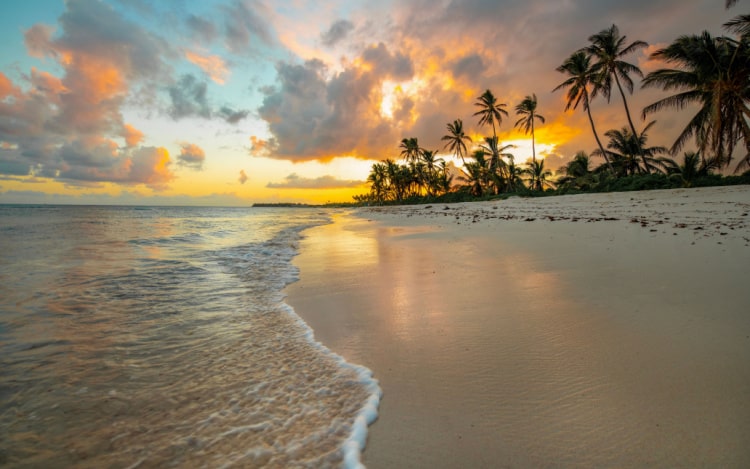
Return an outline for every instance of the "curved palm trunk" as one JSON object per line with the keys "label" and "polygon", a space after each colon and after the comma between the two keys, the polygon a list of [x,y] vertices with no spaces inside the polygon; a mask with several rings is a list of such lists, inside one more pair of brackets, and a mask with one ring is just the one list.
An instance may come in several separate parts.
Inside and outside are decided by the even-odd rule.
{"label": "curved palm trunk", "polygon": [[618,77],[616,73],[614,75],[616,83],[622,97],[627,119],[636,142],[641,159],[643,162],[646,173],[650,173],[650,167],[648,163],[645,158],[640,142],[638,139],[639,134],[635,129],[631,116],[624,92],[622,88]]}
{"label": "curved palm trunk", "polygon": [[614,174],[614,171],[608,156],[600,140],[596,131],[594,121],[591,114],[588,99],[586,95],[584,103],[589,119],[595,139],[610,171]]}

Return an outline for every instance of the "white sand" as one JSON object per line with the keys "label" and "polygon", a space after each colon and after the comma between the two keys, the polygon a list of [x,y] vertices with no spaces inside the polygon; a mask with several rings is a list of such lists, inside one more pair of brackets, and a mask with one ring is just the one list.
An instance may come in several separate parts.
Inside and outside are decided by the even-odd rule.
{"label": "white sand", "polygon": [[337,216],[334,224],[308,230],[297,260],[302,280],[288,288],[288,301],[314,330],[317,338],[339,355],[372,369],[384,392],[378,421],[371,427],[363,462],[370,468],[430,467],[750,467],[750,186],[570,196],[463,204],[365,209]]}

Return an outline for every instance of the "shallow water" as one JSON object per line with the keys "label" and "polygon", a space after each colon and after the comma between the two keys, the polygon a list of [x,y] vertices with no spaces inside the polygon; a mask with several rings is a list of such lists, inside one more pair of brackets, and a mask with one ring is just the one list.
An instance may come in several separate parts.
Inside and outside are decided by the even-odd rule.
{"label": "shallow water", "polygon": [[16,467],[107,467],[220,466],[315,467],[342,464],[344,442],[352,436],[355,419],[366,405],[377,401],[377,386],[366,369],[347,364],[312,340],[309,328],[283,302],[282,288],[297,278],[297,269],[291,264],[302,229],[329,222],[326,214],[312,210],[288,209],[260,209],[0,206],[0,464]]}

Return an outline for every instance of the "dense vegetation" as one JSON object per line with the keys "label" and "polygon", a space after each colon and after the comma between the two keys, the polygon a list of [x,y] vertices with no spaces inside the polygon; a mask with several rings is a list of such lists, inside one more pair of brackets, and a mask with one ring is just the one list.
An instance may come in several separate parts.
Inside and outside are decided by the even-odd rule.
{"label": "dense vegetation", "polygon": [[[368,177],[369,193],[354,197],[358,203],[404,203],[479,200],[516,194],[529,195],[652,189],[750,183],[750,15],[740,15],[723,26],[735,36],[713,37],[707,32],[679,37],[670,45],[650,55],[671,67],[654,71],[645,76],[637,66],[624,60],[626,56],[648,45],[643,40],[629,43],[615,25],[589,37],[589,45],[574,52],[557,69],[566,79],[554,89],[566,91],[566,110],[580,109],[586,113],[598,147],[589,153],[580,151],[554,175],[535,154],[535,127],[546,122],[537,109],[536,94],[527,95],[514,109],[518,119],[514,124],[532,138],[532,159],[524,164],[515,164],[511,146],[498,141],[497,129],[509,115],[507,108],[489,89],[476,99],[478,125],[492,128],[492,134],[475,143],[465,133],[461,118],[448,123],[444,149],[457,156],[462,162],[459,175],[454,173],[436,151],[423,149],[415,137],[405,138],[400,143],[401,164],[389,158],[374,164]],[[650,121],[639,132],[635,127],[627,99],[634,89],[633,77],[641,78],[641,87],[656,87],[672,94],[645,107],[641,112],[643,119],[665,109],[681,110],[689,106],[697,111],[669,148],[648,145],[648,133],[656,121]],[[621,100],[627,125],[604,132],[607,142],[600,138],[589,103],[601,96],[609,101],[613,94]],[[693,150],[683,151],[691,141]]]}

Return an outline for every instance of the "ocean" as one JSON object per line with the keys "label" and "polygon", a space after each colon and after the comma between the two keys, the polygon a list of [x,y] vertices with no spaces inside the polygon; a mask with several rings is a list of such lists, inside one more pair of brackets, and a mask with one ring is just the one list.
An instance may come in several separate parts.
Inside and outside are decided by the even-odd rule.
{"label": "ocean", "polygon": [[0,205],[0,467],[37,467],[357,467],[369,424],[375,417],[381,390],[369,370],[346,362],[315,341],[311,330],[284,301],[283,288],[299,277],[292,261],[305,228],[330,222],[329,213],[318,209]]}

